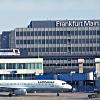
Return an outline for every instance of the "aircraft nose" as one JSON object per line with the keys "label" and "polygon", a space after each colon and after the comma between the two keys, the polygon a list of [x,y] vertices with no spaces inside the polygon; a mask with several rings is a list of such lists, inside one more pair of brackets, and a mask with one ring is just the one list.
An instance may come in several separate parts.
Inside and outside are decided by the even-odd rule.
{"label": "aircraft nose", "polygon": [[68,86],[71,91],[72,87],[72,86],[70,85]]}
{"label": "aircraft nose", "polygon": [[70,85],[68,85],[68,89],[72,90],[70,89],[72,89],[72,86]]}

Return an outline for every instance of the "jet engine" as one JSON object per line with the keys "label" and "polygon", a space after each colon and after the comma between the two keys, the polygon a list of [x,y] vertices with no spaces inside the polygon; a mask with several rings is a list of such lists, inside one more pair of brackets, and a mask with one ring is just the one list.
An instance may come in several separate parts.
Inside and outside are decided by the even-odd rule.
{"label": "jet engine", "polygon": [[27,93],[26,89],[16,89],[15,91],[14,89],[14,94],[17,95],[23,95],[23,96],[27,94]]}

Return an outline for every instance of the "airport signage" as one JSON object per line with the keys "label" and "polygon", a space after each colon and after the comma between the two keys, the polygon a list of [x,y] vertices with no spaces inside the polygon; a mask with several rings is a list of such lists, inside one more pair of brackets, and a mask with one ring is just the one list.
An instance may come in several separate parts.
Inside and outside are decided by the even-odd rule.
{"label": "airport signage", "polygon": [[79,20],[67,20],[63,21],[56,21],[56,27],[87,27],[87,26],[91,27],[96,26],[100,26],[99,23],[99,21],[91,20],[81,20],[83,21]]}

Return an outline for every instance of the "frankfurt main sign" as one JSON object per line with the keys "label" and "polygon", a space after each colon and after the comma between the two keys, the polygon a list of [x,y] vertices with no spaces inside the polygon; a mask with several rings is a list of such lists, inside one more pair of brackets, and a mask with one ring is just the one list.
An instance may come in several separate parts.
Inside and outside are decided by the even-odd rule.
{"label": "frankfurt main sign", "polygon": [[99,23],[99,21],[91,20],[85,20],[87,21],[83,20],[85,21],[81,20],[83,21],[79,20],[81,21],[77,20],[73,21],[75,20],[67,20],[65,21],[56,21],[56,27],[87,27],[87,26],[91,27],[96,26],[100,26]]}

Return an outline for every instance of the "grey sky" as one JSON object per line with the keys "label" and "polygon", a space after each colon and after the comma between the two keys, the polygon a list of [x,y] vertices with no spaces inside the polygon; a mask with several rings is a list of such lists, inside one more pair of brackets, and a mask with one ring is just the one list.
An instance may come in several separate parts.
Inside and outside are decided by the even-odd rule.
{"label": "grey sky", "polygon": [[45,20],[62,19],[100,19],[100,0],[0,0],[0,34],[2,31],[11,30],[12,30],[17,27],[26,27],[32,19],[33,20]]}

